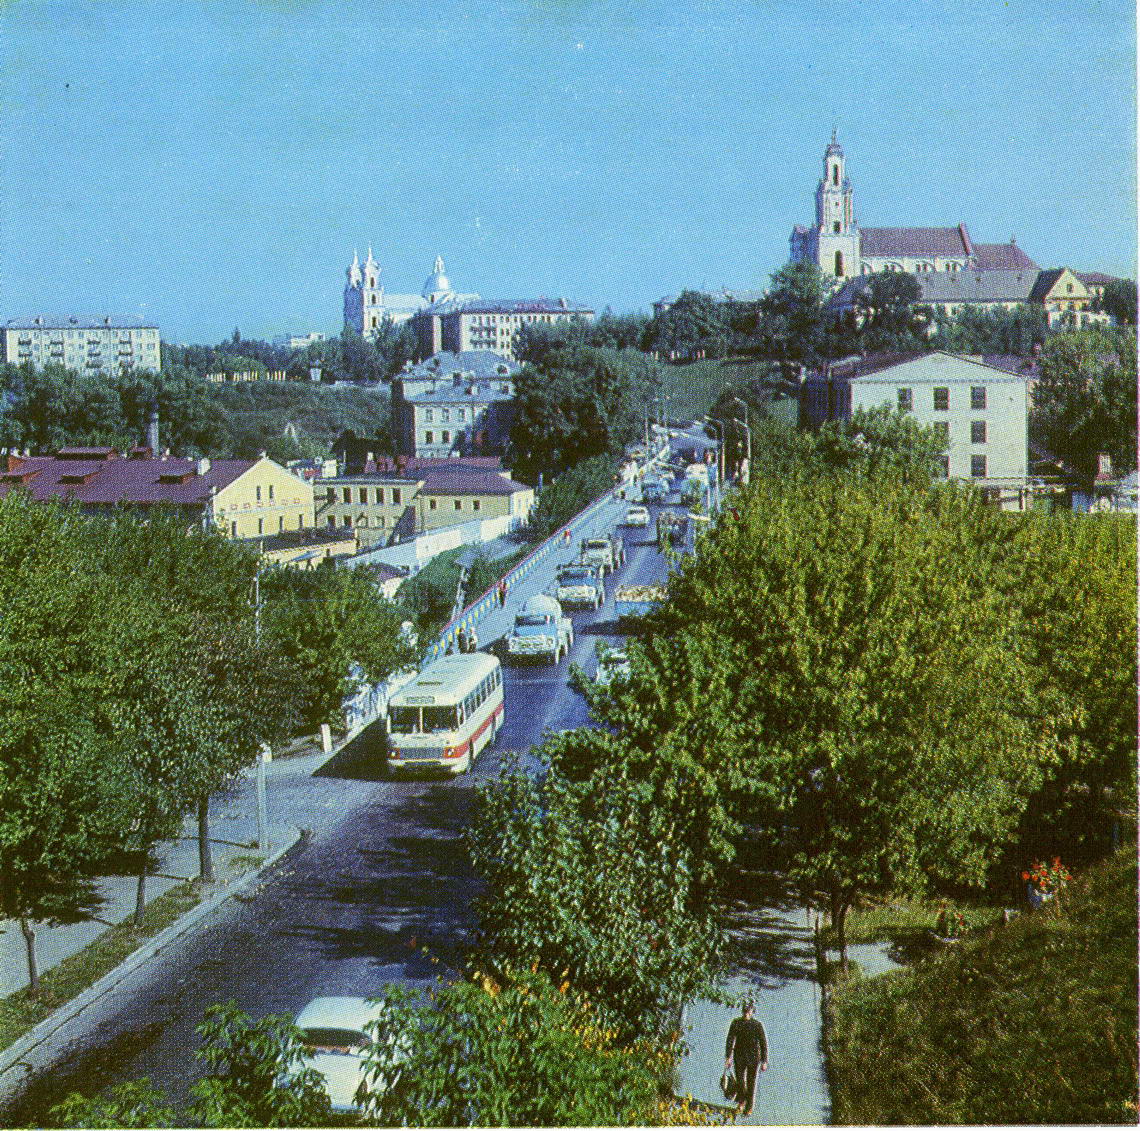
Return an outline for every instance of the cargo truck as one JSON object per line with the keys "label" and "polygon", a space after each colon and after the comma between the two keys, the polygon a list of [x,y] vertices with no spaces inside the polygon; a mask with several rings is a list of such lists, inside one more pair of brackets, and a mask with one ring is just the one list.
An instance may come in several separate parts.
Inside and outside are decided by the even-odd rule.
{"label": "cargo truck", "polygon": [[560,603],[553,597],[543,594],[539,594],[529,598],[515,618],[515,622],[507,637],[507,653],[513,660],[540,659],[556,665],[567,654],[573,643],[573,626],[569,618],[564,615]]}

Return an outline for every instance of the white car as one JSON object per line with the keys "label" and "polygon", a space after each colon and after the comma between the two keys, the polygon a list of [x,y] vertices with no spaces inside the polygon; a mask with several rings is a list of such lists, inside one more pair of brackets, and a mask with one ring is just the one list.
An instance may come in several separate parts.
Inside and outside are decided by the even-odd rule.
{"label": "white car", "polygon": [[299,1068],[312,1068],[324,1078],[333,1110],[340,1112],[360,1111],[355,1097],[364,1077],[365,1061],[374,1042],[366,1027],[383,1014],[383,1005],[360,997],[331,996],[313,999],[297,1016],[294,1023],[302,1032],[307,1052]]}
{"label": "white car", "polygon": [[642,505],[632,505],[627,508],[625,519],[625,525],[632,526],[647,527],[650,522],[650,517],[648,509]]}
{"label": "white car", "polygon": [[615,678],[628,678],[631,673],[630,661],[627,652],[623,649],[598,647],[598,662],[595,674],[595,681],[601,686],[609,686]]}

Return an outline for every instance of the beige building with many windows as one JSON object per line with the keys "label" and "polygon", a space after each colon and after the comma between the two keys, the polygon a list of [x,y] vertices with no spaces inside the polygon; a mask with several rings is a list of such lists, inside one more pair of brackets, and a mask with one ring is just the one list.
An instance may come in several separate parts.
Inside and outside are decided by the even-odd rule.
{"label": "beige building with many windows", "polygon": [[394,475],[368,471],[319,481],[316,485],[317,498],[316,523],[330,530],[354,530],[361,546],[383,545],[408,539],[420,533],[481,519],[510,518],[512,528],[526,524],[534,505],[534,489],[509,479],[509,474],[478,467],[464,466],[458,461],[439,461],[439,470],[418,470],[410,474]]}
{"label": "beige building with many windows", "polygon": [[517,336],[524,325],[548,325],[574,320],[592,321],[595,313],[591,308],[562,299],[512,300],[495,301],[457,296],[436,302],[414,315],[412,320],[417,336],[420,356],[425,357],[445,351],[456,354],[477,350],[491,351],[509,359],[514,359]]}
{"label": "beige building with many windows", "polygon": [[124,369],[143,369],[157,372],[161,366],[159,329],[140,320],[106,317],[100,320],[88,320],[71,317],[50,317],[41,315],[30,319],[12,319],[4,323],[0,346],[0,360],[14,364],[29,364],[38,370],[49,364],[56,364],[81,373],[115,373]]}

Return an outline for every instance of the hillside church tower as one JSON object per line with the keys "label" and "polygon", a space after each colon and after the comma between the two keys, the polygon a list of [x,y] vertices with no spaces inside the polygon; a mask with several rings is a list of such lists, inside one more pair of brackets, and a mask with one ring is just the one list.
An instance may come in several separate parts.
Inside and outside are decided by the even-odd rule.
{"label": "hillside church tower", "polygon": [[810,229],[796,227],[791,238],[791,262],[811,261],[817,263],[823,272],[839,281],[860,273],[860,233],[854,218],[852,186],[846,174],[844,153],[834,130],[823,159],[823,175],[817,187],[815,226]]}

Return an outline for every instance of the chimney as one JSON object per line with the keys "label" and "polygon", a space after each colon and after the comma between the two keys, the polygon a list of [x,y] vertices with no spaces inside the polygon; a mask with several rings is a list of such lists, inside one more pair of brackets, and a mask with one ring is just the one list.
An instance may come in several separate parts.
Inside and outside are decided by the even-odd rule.
{"label": "chimney", "polygon": [[211,462],[209,458],[204,457],[197,460],[196,465],[196,475],[203,476],[209,471],[211,466]]}
{"label": "chimney", "polygon": [[145,443],[150,449],[152,453],[157,453],[160,451],[159,422],[158,412],[156,407],[152,407],[149,414],[146,432]]}

